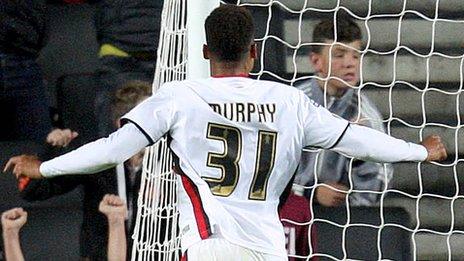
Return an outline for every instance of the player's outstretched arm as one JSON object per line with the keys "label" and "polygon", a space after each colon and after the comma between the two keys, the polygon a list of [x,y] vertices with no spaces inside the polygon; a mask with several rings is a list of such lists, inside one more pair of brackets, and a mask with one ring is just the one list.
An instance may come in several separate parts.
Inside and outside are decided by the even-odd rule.
{"label": "player's outstretched arm", "polygon": [[1,220],[6,260],[14,260],[20,261],[25,260],[20,246],[19,233],[20,230],[27,221],[27,212],[20,208],[15,208],[4,212],[1,216]]}
{"label": "player's outstretched arm", "polygon": [[337,144],[332,150],[353,157],[368,161],[385,162],[416,161],[441,161],[447,158],[446,148],[438,135],[427,136],[420,145],[404,141],[390,136],[381,132],[362,126],[351,124],[346,131]]}
{"label": "player's outstretched arm", "polygon": [[336,117],[326,109],[318,105],[306,97],[305,93],[299,92],[300,100],[298,111],[304,131],[304,137],[303,146],[309,146],[330,149],[345,155],[364,160],[385,163],[407,161],[440,161],[446,159],[447,155],[445,147],[440,138],[436,135],[428,137],[423,141],[421,145],[416,144],[392,137],[382,132],[366,127],[350,123],[340,117]]}
{"label": "player's outstretched arm", "polygon": [[42,163],[37,157],[29,155],[22,155],[11,158],[4,167],[4,172],[11,170],[17,177],[24,176],[35,179],[45,177],[76,174],[91,174],[113,167],[134,155],[149,144],[145,136],[134,124],[128,123],[108,137],[87,144],[75,150],[63,155]]}
{"label": "player's outstretched arm", "polygon": [[125,231],[125,219],[127,215],[127,210],[125,202],[119,197],[115,195],[106,194],[100,203],[99,207],[99,211],[103,213],[107,217],[108,221],[109,228],[108,249],[108,260],[115,261],[122,261],[126,260],[127,245]]}

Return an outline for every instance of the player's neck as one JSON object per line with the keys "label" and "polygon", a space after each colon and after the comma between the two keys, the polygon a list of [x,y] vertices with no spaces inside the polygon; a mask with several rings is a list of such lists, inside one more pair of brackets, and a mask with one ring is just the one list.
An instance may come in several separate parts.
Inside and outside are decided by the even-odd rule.
{"label": "player's neck", "polygon": [[211,67],[210,72],[212,77],[248,77],[248,76],[250,72],[246,63],[240,62],[232,62],[234,63],[228,62],[225,63],[221,62],[211,62]]}

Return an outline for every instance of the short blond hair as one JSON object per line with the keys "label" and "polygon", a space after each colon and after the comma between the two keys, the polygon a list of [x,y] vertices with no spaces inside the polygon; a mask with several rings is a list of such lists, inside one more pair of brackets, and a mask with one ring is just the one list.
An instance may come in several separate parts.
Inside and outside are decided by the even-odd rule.
{"label": "short blond hair", "polygon": [[129,81],[122,85],[113,95],[111,104],[113,120],[117,120],[127,113],[138,104],[144,100],[152,94],[151,89],[151,84],[145,81],[133,80],[134,81]]}

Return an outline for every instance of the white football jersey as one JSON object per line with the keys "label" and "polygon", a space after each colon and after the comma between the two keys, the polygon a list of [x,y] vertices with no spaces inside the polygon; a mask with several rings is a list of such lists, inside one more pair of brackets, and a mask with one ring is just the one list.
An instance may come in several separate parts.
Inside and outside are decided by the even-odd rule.
{"label": "white football jersey", "polygon": [[139,105],[122,118],[124,120],[134,123],[145,135],[150,142],[154,142],[165,134],[171,135],[172,140],[170,147],[180,160],[175,171],[180,175],[178,190],[182,244],[183,251],[193,244],[214,234],[224,238],[233,243],[261,252],[282,256],[286,256],[284,231],[277,212],[279,198],[295,171],[300,159],[302,148],[306,146],[329,148],[335,145],[347,128],[349,122],[332,116],[330,112],[314,103],[302,92],[290,86],[268,81],[259,81],[243,77],[224,77],[166,83],[156,94]]}

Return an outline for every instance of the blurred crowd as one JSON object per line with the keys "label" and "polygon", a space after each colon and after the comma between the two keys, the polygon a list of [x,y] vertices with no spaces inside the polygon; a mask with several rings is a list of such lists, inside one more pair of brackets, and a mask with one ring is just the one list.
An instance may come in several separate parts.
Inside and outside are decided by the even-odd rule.
{"label": "blurred crowd", "polygon": [[[89,1],[69,0],[57,1],[33,0],[35,1],[20,0],[16,1],[1,1],[0,6],[0,57],[1,61],[0,74],[0,112],[3,122],[0,132],[0,142],[8,144],[27,141],[42,145],[47,149],[38,156],[47,158],[64,153],[79,145],[108,134],[119,127],[119,118],[140,102],[151,95],[151,84],[155,66],[160,23],[163,1],[119,1],[115,0]],[[52,5],[65,5],[69,8],[79,8],[83,5],[89,5],[95,10],[92,17],[98,49],[95,55],[99,65],[91,73],[89,89],[84,91],[96,94],[90,102],[79,106],[91,106],[92,115],[86,118],[79,119],[85,128],[92,128],[91,135],[80,136],[80,130],[74,129],[67,125],[72,125],[51,110],[52,104],[46,89],[45,79],[37,59],[48,42],[50,27],[48,18]],[[69,192],[80,186],[83,191],[83,220],[80,236],[80,255],[83,260],[106,260],[111,251],[107,255],[108,235],[112,236],[111,229],[111,213],[116,212],[121,216],[120,201],[124,200],[124,208],[128,212],[122,217],[126,224],[123,233],[129,235],[134,225],[143,151],[115,169],[89,176],[76,176],[33,181],[22,178],[18,180],[19,195],[26,201],[43,201]],[[3,215],[5,250],[7,260],[19,260],[10,255],[17,255],[18,251],[8,252],[10,238],[7,231],[17,231],[25,223],[27,214],[21,209],[12,209]],[[56,99],[70,101],[79,97],[60,97],[73,94],[69,92],[59,92]],[[87,74],[76,79],[89,80]],[[119,195],[116,199],[112,196],[103,197],[107,194]],[[64,61],[74,57],[63,57]],[[76,112],[61,111],[63,114]],[[120,247],[114,248],[122,253]]]}

